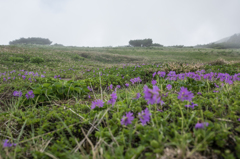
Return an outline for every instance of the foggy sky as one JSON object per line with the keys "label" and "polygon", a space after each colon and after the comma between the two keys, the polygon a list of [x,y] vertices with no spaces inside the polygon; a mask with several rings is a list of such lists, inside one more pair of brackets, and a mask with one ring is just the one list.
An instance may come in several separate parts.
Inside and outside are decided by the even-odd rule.
{"label": "foggy sky", "polygon": [[21,38],[36,37],[48,38],[54,43],[58,43],[67,46],[113,46],[128,45],[129,40],[136,39],[152,38],[154,43],[159,43],[165,45],[183,45],[188,46],[213,42],[240,32],[240,0],[147,0],[0,0],[0,45],[7,45],[10,41]]}

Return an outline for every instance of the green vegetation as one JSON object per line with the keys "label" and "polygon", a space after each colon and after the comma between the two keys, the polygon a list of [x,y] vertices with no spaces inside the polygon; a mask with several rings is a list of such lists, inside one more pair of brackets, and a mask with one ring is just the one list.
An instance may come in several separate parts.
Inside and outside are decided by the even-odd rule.
{"label": "green vegetation", "polygon": [[[57,46],[0,46],[0,158],[107,158],[172,158],[176,157],[181,158],[240,158],[240,96],[239,92],[240,88],[240,55],[240,50],[219,50],[213,49],[152,47],[146,48],[140,47],[108,48],[69,47]],[[154,96],[160,101],[149,99]],[[187,99],[183,98],[184,94]]]}
{"label": "green vegetation", "polygon": [[22,38],[11,41],[8,43],[11,45],[27,44],[31,44],[32,46],[32,44],[41,45],[50,45],[52,42],[48,39],[40,38],[36,37],[32,37],[30,38]]}

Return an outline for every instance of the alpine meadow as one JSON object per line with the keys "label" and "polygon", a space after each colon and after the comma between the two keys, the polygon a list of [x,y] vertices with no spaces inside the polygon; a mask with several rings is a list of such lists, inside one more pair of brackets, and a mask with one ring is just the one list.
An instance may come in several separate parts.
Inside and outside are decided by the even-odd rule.
{"label": "alpine meadow", "polygon": [[150,47],[145,40],[145,44],[139,44],[140,47],[69,47],[58,44],[52,45],[0,45],[0,159],[10,158],[73,159],[132,159],[159,158],[163,159],[182,158],[194,159],[223,158],[231,159],[240,158],[240,49],[222,49],[178,46],[166,47],[159,44]]}

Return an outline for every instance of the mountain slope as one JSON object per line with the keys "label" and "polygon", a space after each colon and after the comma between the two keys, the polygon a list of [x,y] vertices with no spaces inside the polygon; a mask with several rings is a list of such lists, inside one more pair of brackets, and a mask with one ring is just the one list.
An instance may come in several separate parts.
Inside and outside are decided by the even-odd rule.
{"label": "mountain slope", "polygon": [[213,43],[216,43],[214,44],[225,43],[240,43],[240,33],[236,34],[235,34],[231,36],[224,38]]}

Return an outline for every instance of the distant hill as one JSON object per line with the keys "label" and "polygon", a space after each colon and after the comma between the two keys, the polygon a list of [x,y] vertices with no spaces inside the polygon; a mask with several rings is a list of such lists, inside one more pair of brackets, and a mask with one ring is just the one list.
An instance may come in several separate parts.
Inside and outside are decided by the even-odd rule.
{"label": "distant hill", "polygon": [[236,34],[235,34],[231,36],[224,38],[213,43],[216,43],[214,44],[225,43],[239,43],[240,45],[240,33]]}
{"label": "distant hill", "polygon": [[224,38],[215,42],[213,42],[208,44],[202,45],[198,45],[194,47],[201,48],[208,48],[223,49],[227,49],[240,48],[240,33],[236,34],[235,34],[231,36]]}

